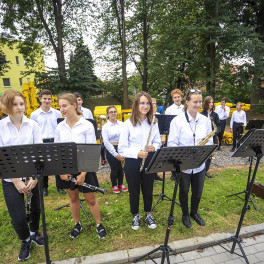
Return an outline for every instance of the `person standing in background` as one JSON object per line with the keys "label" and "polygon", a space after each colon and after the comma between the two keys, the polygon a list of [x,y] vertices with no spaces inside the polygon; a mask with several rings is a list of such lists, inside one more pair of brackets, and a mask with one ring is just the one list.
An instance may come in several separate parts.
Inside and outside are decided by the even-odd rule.
{"label": "person standing in background", "polygon": [[221,101],[221,105],[216,106],[215,111],[218,114],[220,122],[221,130],[219,134],[218,135],[219,141],[218,150],[221,150],[221,147],[224,131],[225,133],[226,121],[229,116],[230,112],[230,108],[227,106],[226,105],[227,99],[225,96]]}
{"label": "person standing in background", "polygon": [[82,94],[78,92],[74,92],[75,97],[76,96],[78,104],[78,111],[79,111],[84,115],[82,116],[86,119],[93,119],[93,115],[90,109],[86,108],[82,106],[83,102],[83,98]]}
{"label": "person standing in background", "polygon": [[245,111],[242,110],[242,103],[240,102],[238,102],[236,106],[236,108],[237,110],[233,112],[230,123],[231,133],[233,133],[233,146],[231,150],[231,152],[235,151],[236,147],[239,147],[239,143],[238,145],[237,142],[240,139],[243,132],[243,126],[245,127],[247,124],[246,119],[246,115]]}
{"label": "person standing in background", "polygon": [[[51,107],[52,97],[52,92],[49,90],[45,89],[40,92],[39,97],[41,104],[40,108],[36,110],[31,113],[30,118],[31,119],[37,122],[41,130],[42,137],[43,143],[53,143],[54,141],[55,130],[57,126],[57,119],[62,117],[61,112]],[[43,179],[43,196],[47,196],[48,194],[48,176],[44,176]],[[58,188],[58,180],[59,176],[57,175],[55,176],[56,180],[56,185],[58,192],[62,194],[66,194],[66,192],[62,189]]]}
{"label": "person standing in background", "polygon": [[183,112],[183,107],[185,107],[181,104],[183,99],[183,95],[184,95],[182,91],[178,89],[175,89],[171,91],[171,96],[174,103],[166,109],[165,114],[166,115],[178,115]]}

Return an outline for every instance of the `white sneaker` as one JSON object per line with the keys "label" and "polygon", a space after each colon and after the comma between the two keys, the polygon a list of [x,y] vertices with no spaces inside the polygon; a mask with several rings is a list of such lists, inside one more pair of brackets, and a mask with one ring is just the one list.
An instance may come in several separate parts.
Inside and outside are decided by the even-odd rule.
{"label": "white sneaker", "polygon": [[148,214],[146,214],[146,216],[145,220],[147,223],[149,228],[151,229],[155,229],[157,226],[154,220],[154,218],[152,214],[150,213]]}
{"label": "white sneaker", "polygon": [[140,226],[140,218],[138,214],[136,215],[135,215],[132,221],[132,229],[134,230],[138,230]]}

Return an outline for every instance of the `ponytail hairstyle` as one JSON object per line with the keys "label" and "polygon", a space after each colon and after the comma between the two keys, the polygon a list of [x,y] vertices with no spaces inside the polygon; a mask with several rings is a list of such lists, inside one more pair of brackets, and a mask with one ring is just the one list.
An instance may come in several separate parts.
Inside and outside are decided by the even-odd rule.
{"label": "ponytail hairstyle", "polygon": [[58,103],[59,101],[59,100],[63,99],[66,100],[72,105],[76,104],[76,111],[77,115],[82,115],[82,114],[77,108],[78,105],[77,98],[74,94],[70,93],[64,93],[58,96]]}
{"label": "ponytail hairstyle", "polygon": [[[191,89],[187,91],[186,97],[185,99],[186,101],[190,101],[191,100],[191,96],[194,94],[200,94],[200,95],[202,94],[201,90],[197,89]],[[185,103],[183,111],[186,111],[188,106],[186,102]]]}
{"label": "ponytail hairstyle", "polygon": [[147,121],[150,126],[153,118],[154,113],[153,112],[153,107],[151,97],[148,93],[142,91],[142,92],[137,93],[135,96],[132,107],[132,113],[130,119],[131,122],[133,126],[136,126],[138,122],[139,124],[141,123],[140,116],[139,108],[140,102],[140,98],[143,96],[145,96],[150,104],[150,109],[148,113],[147,114]]}

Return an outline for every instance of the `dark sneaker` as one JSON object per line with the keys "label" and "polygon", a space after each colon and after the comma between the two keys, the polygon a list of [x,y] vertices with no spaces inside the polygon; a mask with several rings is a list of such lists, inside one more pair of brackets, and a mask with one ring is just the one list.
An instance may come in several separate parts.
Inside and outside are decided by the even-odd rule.
{"label": "dark sneaker", "polygon": [[182,215],[182,222],[186,228],[191,228],[191,223],[189,215]]}
{"label": "dark sneaker", "polygon": [[136,215],[135,215],[132,221],[132,229],[134,230],[138,230],[140,226],[140,218],[138,214]]}
{"label": "dark sneaker", "polygon": [[33,235],[31,237],[32,243],[33,241],[36,245],[40,246],[44,246],[44,239],[43,235],[41,235],[38,231]]}
{"label": "dark sneaker", "polygon": [[22,241],[21,245],[21,249],[18,257],[18,261],[23,261],[27,260],[30,256],[31,241],[32,243],[31,238],[28,242],[24,241]]}
{"label": "dark sneaker", "polygon": [[49,196],[48,195],[48,190],[49,189],[45,188],[43,190],[43,197]]}
{"label": "dark sneaker", "polygon": [[192,213],[191,211],[190,215],[196,222],[197,224],[201,226],[205,226],[205,223],[198,213]]}
{"label": "dark sneaker", "polygon": [[105,239],[107,235],[106,232],[106,231],[103,225],[101,224],[96,228],[97,234],[98,232],[98,237],[101,239]]}
{"label": "dark sneaker", "polygon": [[205,171],[205,175],[209,178],[214,178],[206,172]]}
{"label": "dark sneaker", "polygon": [[145,220],[147,223],[149,228],[154,229],[157,227],[156,223],[155,223],[153,215],[150,213],[148,214],[146,214],[146,216]]}
{"label": "dark sneaker", "polygon": [[77,223],[72,231],[70,235],[70,237],[76,239],[74,238],[78,238],[79,234],[82,229],[82,227],[80,223]]}
{"label": "dark sneaker", "polygon": [[162,178],[157,175],[156,175],[154,179],[154,181],[158,181],[162,182],[164,180]]}
{"label": "dark sneaker", "polygon": [[66,191],[62,189],[58,188],[57,189],[57,190],[59,193],[64,195],[65,193],[66,195]]}
{"label": "dark sneaker", "polygon": [[234,152],[235,150],[234,146],[231,150],[231,152]]}

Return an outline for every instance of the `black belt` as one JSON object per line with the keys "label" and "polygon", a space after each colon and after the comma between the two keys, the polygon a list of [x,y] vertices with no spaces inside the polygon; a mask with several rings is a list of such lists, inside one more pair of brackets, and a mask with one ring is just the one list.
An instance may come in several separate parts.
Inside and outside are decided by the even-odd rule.
{"label": "black belt", "polygon": [[45,138],[47,139],[43,139],[43,143],[53,143],[54,142],[54,138]]}

